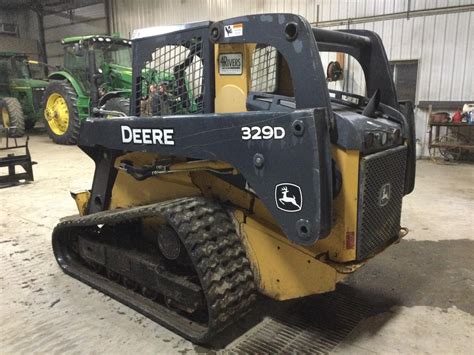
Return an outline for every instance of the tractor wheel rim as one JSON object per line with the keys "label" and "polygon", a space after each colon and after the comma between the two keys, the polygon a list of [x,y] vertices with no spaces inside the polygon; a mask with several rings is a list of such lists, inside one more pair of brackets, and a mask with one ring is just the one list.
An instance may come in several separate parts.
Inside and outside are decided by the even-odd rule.
{"label": "tractor wheel rim", "polygon": [[46,104],[45,113],[45,117],[47,121],[49,126],[55,135],[60,135],[65,134],[68,128],[69,124],[69,112],[66,100],[59,93],[54,93],[49,96]]}
{"label": "tractor wheel rim", "polygon": [[10,126],[10,118],[9,113],[6,107],[3,107],[1,111],[2,119],[2,123],[4,128],[9,128]]}

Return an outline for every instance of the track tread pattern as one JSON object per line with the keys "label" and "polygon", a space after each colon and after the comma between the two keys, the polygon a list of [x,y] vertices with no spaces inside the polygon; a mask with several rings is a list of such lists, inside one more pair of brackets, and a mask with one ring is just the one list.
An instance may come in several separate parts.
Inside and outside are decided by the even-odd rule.
{"label": "track tread pattern", "polygon": [[177,232],[189,255],[201,282],[201,286],[207,302],[209,318],[206,332],[198,336],[186,334],[181,329],[182,335],[193,341],[200,342],[206,341],[217,333],[224,329],[249,311],[256,300],[256,287],[250,265],[240,238],[236,232],[231,219],[219,204],[202,197],[191,197],[144,206],[120,210],[105,211],[86,216],[65,217],[55,228],[53,235],[77,228],[81,229],[99,224],[119,224],[136,219],[160,215],[166,218],[168,222]]}

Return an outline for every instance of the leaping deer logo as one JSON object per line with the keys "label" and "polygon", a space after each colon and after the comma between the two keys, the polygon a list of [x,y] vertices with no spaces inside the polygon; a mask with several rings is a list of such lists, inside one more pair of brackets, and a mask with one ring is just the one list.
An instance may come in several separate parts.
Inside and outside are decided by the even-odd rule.
{"label": "leaping deer logo", "polygon": [[[288,183],[280,184],[276,186],[275,192],[275,196],[278,208],[285,211],[290,212],[296,212],[301,210],[302,204],[302,199],[301,190],[299,186]],[[291,191],[289,190],[291,186]]]}
{"label": "leaping deer logo", "polygon": [[379,206],[382,207],[383,207],[388,204],[391,194],[391,184],[389,183],[385,183],[381,188],[379,192]]}

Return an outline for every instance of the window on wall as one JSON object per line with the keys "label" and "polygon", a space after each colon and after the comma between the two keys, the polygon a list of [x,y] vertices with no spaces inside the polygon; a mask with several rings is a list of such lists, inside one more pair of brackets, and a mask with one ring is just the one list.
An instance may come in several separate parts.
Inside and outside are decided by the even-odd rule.
{"label": "window on wall", "polygon": [[399,101],[400,100],[409,100],[415,103],[417,78],[418,62],[417,60],[412,60],[408,61],[394,61],[390,62],[390,66],[392,73]]}

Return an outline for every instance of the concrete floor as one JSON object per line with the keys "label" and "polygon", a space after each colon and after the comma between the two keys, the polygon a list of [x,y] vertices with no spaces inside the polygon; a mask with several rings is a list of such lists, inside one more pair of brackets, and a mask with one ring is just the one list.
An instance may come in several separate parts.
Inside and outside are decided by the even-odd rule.
{"label": "concrete floor", "polygon": [[[35,132],[30,140],[33,159],[39,163],[34,168],[36,182],[0,190],[0,353],[131,353],[169,353],[200,352],[208,350],[194,345],[119,303],[62,273],[54,260],[50,245],[50,233],[60,217],[76,213],[75,205],[69,194],[69,190],[90,188],[94,164],[76,147],[53,145],[43,133]],[[473,222],[474,200],[474,165],[436,165],[429,161],[420,161],[418,165],[416,191],[404,200],[402,224],[410,229],[408,236],[400,243],[390,248],[352,276],[331,295],[360,300],[370,312],[363,314],[332,351],[342,353],[439,353],[470,354],[474,352],[474,232]],[[263,301],[254,329],[258,329],[261,316],[266,322],[281,310],[290,310],[296,318],[301,313],[291,311],[295,305],[304,311],[306,305],[318,303],[318,297],[282,304]],[[244,319],[236,327],[245,337],[253,331]],[[232,347],[239,342],[235,334],[215,347]],[[326,325],[341,316],[332,312],[327,314]]]}

